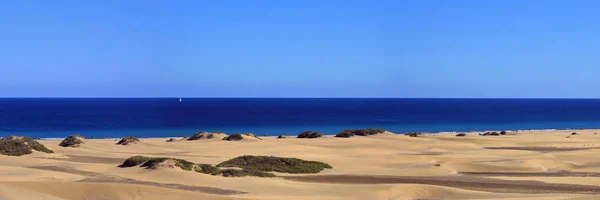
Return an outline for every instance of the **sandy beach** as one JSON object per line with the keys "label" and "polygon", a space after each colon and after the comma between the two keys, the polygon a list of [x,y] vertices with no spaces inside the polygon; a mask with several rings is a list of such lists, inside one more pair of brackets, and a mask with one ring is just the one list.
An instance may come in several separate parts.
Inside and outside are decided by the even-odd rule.
{"label": "sandy beach", "polygon": [[[501,136],[480,136],[476,133],[468,133],[463,137],[455,137],[456,133],[426,134],[413,137],[397,134],[383,134],[345,138],[337,138],[330,136],[312,139],[264,137],[260,140],[225,141],[220,139],[166,142],[167,138],[140,139],[140,143],[128,145],[116,145],[116,139],[87,139],[79,148],[59,147],[60,140],[37,140],[56,153],[49,154],[35,151],[31,154],[22,156],[0,156],[0,199],[7,200],[40,199],[48,200],[63,199],[232,199],[279,199],[302,200],[329,199],[333,200],[364,199],[400,200],[409,199],[566,199],[579,200],[600,198],[600,161],[596,158],[600,151],[600,130],[550,130],[545,131],[510,132]],[[334,167],[315,174],[297,174],[275,173],[276,178],[254,177],[231,177],[215,176],[172,168],[147,169],[140,167],[118,168],[127,158],[137,155],[183,159],[196,163],[215,164],[243,155],[289,157],[326,163]]]}

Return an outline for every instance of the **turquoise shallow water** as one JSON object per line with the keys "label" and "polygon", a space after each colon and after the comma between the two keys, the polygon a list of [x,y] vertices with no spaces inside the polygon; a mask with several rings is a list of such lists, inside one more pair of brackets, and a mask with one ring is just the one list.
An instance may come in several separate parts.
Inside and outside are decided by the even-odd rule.
{"label": "turquoise shallow water", "polygon": [[581,129],[600,128],[600,100],[592,99],[201,99],[184,99],[183,103],[176,98],[159,98],[157,99],[0,99],[0,136],[17,135],[24,135],[37,138],[59,138],[75,133],[91,137],[121,137],[129,135],[140,137],[172,137],[187,136],[199,131],[222,131],[228,133],[240,132],[245,133],[250,132],[259,135],[277,135],[281,134],[294,135],[306,130],[320,131],[329,134],[334,134],[344,129],[355,128],[383,128],[398,133],[415,131],[426,132],[545,129]]}

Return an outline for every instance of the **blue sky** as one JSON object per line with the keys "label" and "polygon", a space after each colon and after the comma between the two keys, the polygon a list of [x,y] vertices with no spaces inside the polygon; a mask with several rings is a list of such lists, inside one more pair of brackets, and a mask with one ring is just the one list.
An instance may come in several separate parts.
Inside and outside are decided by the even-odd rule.
{"label": "blue sky", "polygon": [[436,97],[587,98],[600,97],[600,31],[599,1],[508,0],[482,1],[439,0],[391,1],[314,0],[290,1],[271,0],[233,1],[79,1],[9,1],[0,2],[0,96],[9,97],[395,97]]}

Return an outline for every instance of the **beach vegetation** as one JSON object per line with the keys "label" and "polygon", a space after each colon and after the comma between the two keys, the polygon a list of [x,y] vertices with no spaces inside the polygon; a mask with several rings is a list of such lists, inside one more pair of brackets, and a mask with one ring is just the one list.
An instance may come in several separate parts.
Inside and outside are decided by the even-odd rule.
{"label": "beach vegetation", "polygon": [[460,133],[455,136],[459,137],[463,137],[467,135],[464,133]]}
{"label": "beach vegetation", "polygon": [[196,164],[195,168],[194,166],[194,171],[201,173],[208,174],[212,174],[217,172],[218,170],[219,172],[219,168],[209,164]]}
{"label": "beach vegetation", "polygon": [[28,137],[23,137],[11,136],[9,137],[0,139],[0,154],[4,155],[13,156],[20,156],[28,154],[32,154],[33,150],[46,153],[55,153],[40,143]]}
{"label": "beach vegetation", "polygon": [[305,131],[301,133],[296,137],[299,138],[318,138],[323,136],[323,134],[319,132],[307,131]]}
{"label": "beach vegetation", "polygon": [[307,161],[295,158],[288,158],[269,156],[255,156],[245,155],[228,160],[217,165],[217,167],[238,167],[243,169],[260,171],[267,172],[294,173],[292,174],[305,173],[317,173],[323,170],[332,168],[331,166],[325,163],[316,161]]}
{"label": "beach vegetation", "polygon": [[118,167],[131,167],[140,165],[151,159],[152,158],[141,156],[137,155],[139,156],[134,156],[129,158],[124,161],[125,162]]}
{"label": "beach vegetation", "polygon": [[356,135],[361,136],[365,136],[374,135],[382,133],[386,133],[384,129],[376,129],[370,128],[368,129],[348,129],[341,132],[335,135],[337,136],[334,137],[341,137],[346,138],[351,137]]}
{"label": "beach vegetation", "polygon": [[235,133],[233,134],[228,136],[222,139],[224,140],[231,141],[235,141],[242,140],[246,137],[255,138],[261,140],[263,140],[254,134],[250,133],[244,134],[239,133]]}
{"label": "beach vegetation", "polygon": [[500,135],[506,135],[507,133],[507,132],[503,130],[503,131],[500,132]]}
{"label": "beach vegetation", "polygon": [[414,137],[422,136],[424,134],[421,132],[409,132],[404,134],[407,136]]}
{"label": "beach vegetation", "polygon": [[243,177],[247,176],[264,177],[275,177],[275,175],[271,173],[256,170],[246,169],[220,169],[210,174],[215,175],[220,175],[226,177]]}
{"label": "beach vegetation", "polygon": [[139,139],[133,136],[131,136],[123,138],[117,142],[117,145],[123,145],[134,144],[140,141],[139,140]]}
{"label": "beach vegetation", "polygon": [[59,146],[64,147],[78,147],[85,142],[83,142],[84,137],[77,135],[71,135],[67,137],[59,143]]}

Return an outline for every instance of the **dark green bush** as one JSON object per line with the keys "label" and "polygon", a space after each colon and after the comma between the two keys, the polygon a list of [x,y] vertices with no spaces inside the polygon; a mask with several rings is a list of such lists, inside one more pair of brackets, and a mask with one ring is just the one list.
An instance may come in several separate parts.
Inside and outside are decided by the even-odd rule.
{"label": "dark green bush", "polygon": [[317,173],[327,168],[332,168],[331,166],[325,163],[320,162],[316,161],[307,161],[295,158],[286,158],[267,156],[251,156],[247,155],[245,156],[241,156],[221,163],[216,167],[238,167],[244,169],[261,171],[266,172],[296,173]]}
{"label": "dark green bush", "polygon": [[214,175],[221,175],[225,177],[243,177],[247,176],[266,177],[275,177],[275,175],[271,173],[254,170],[244,169],[225,169],[221,170],[218,170],[211,174]]}
{"label": "dark green bush", "polygon": [[360,136],[364,136],[375,135],[380,133],[384,133],[386,131],[383,129],[375,129],[369,128],[371,129],[348,129],[341,132],[336,135],[335,137],[342,137],[346,138],[351,137],[356,135]]}
{"label": "dark green bush", "polygon": [[231,141],[235,141],[242,140],[243,138],[242,134],[238,133],[234,133],[234,134],[228,136],[223,139],[224,140]]}
{"label": "dark green bush", "polygon": [[129,158],[122,164],[118,167],[131,167],[141,165],[141,167],[152,168],[156,166],[156,165],[165,161],[171,159],[175,161],[175,166],[187,171],[192,171],[190,170],[194,169],[195,164],[186,160],[180,159],[171,158],[163,157],[155,157],[155,158],[140,156],[134,156]]}
{"label": "dark green bush", "polygon": [[4,155],[13,156],[20,156],[33,153],[32,152],[32,148],[27,145],[24,144],[24,142],[7,138],[4,138],[0,139],[0,154]]}
{"label": "dark green bush", "polygon": [[131,167],[143,164],[147,161],[151,159],[152,158],[141,156],[137,155],[139,156],[134,156],[129,158],[124,161],[125,162],[118,167]]}
{"label": "dark green bush", "polygon": [[208,164],[197,164],[194,169],[197,172],[206,174],[210,174],[214,173],[219,170],[219,168]]}
{"label": "dark green bush", "polygon": [[38,142],[28,137],[21,137],[11,136],[9,137],[0,139],[0,154],[4,155],[13,156],[20,156],[32,153],[32,150],[34,150],[46,153],[55,153]]}
{"label": "dark green bush", "polygon": [[139,138],[138,140],[137,138],[133,136],[128,136],[130,137],[123,138],[119,141],[118,142],[117,144],[120,145],[126,145],[135,143],[139,142]]}
{"label": "dark green bush", "polygon": [[323,135],[322,133],[318,132],[309,131],[305,131],[301,133],[296,137],[299,138],[315,138],[322,137]]}
{"label": "dark green bush", "polygon": [[60,142],[59,146],[64,147],[78,147],[82,144],[83,144],[82,137],[78,135],[70,135]]}
{"label": "dark green bush", "polygon": [[460,133],[455,136],[459,137],[463,137],[467,135],[464,133]]}

